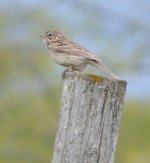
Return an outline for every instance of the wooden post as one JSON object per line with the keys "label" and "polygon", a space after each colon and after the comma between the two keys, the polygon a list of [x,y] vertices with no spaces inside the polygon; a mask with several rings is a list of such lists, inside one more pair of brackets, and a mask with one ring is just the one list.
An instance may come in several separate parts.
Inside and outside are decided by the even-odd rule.
{"label": "wooden post", "polygon": [[108,79],[106,78],[88,74],[84,74],[79,72],[67,72],[64,78],[61,103],[60,117],[58,129],[56,137],[53,156],[52,163],[113,163],[115,151],[117,140],[118,131],[121,117],[122,107],[124,99],[126,87],[126,81]]}

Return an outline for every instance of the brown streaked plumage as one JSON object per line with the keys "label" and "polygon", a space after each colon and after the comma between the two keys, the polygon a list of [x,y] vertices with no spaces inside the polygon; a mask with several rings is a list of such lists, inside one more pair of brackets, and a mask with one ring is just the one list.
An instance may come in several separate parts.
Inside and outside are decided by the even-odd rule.
{"label": "brown streaked plumage", "polygon": [[75,43],[66,37],[64,34],[57,30],[53,29],[46,32],[45,33],[45,34],[39,36],[45,41],[43,42],[46,42],[48,50],[54,60],[59,64],[66,67],[69,67],[69,70],[77,70],[81,71],[83,69],[88,65],[96,66],[97,67],[103,70],[108,74],[112,76],[113,78],[118,79],[119,79],[115,74],[111,72],[111,70],[106,67],[103,63],[101,59],[100,59],[94,54],[86,49]]}

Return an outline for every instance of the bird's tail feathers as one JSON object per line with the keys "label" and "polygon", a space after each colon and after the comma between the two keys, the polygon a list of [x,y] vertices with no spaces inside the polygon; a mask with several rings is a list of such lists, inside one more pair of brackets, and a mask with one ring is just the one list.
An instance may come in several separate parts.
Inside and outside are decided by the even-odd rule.
{"label": "bird's tail feathers", "polygon": [[105,72],[109,75],[111,75],[113,78],[118,79],[119,79],[119,77],[113,73],[110,69],[103,64],[102,61],[97,60],[93,60],[92,58],[92,62],[90,64],[99,68]]}

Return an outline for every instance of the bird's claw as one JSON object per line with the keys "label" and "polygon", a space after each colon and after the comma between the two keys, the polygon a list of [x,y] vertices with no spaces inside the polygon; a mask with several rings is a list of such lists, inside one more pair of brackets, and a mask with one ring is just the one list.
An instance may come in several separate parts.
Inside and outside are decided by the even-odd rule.
{"label": "bird's claw", "polygon": [[64,80],[66,73],[67,72],[71,72],[75,70],[73,67],[69,67],[69,68],[65,70],[62,74],[62,80]]}

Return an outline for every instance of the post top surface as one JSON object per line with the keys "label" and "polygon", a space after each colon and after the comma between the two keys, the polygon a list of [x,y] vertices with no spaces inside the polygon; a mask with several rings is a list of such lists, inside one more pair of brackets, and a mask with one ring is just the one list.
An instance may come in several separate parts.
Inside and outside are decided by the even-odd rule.
{"label": "post top surface", "polygon": [[77,71],[72,71],[74,72],[66,72],[64,78],[65,79],[72,77],[76,77],[80,79],[80,78],[89,80],[95,82],[99,83],[105,80],[114,82],[115,81],[119,82],[120,84],[120,82],[126,84],[127,86],[127,82],[125,80],[121,80],[110,78],[106,78],[108,77],[101,76],[94,74],[89,74]]}

